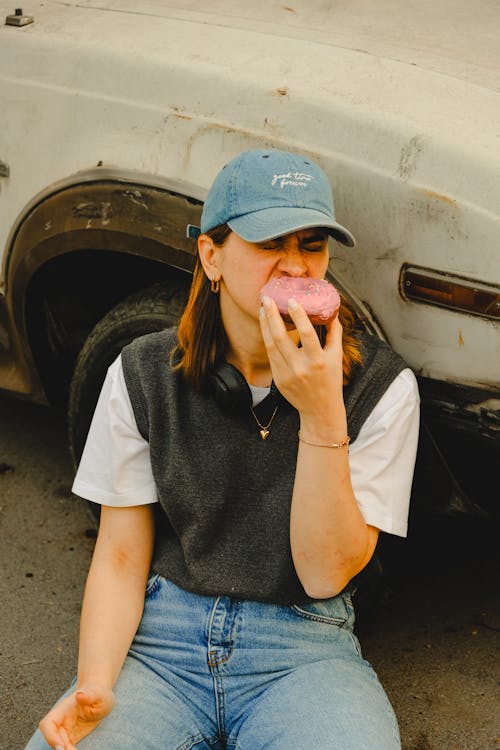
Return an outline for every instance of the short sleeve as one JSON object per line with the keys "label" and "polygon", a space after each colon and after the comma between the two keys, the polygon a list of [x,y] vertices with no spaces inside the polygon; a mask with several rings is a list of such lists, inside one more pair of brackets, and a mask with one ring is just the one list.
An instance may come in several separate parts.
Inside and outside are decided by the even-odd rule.
{"label": "short sleeve", "polygon": [[76,495],[100,504],[118,507],[150,504],[157,502],[157,495],[150,462],[149,444],[138,431],[124,378],[120,355],[109,368],[100,394],[72,490]]}
{"label": "short sleeve", "polygon": [[416,379],[411,369],[405,369],[394,380],[379,401],[365,422],[350,450],[349,459],[353,491],[366,523],[386,532],[405,537],[407,530],[410,496],[418,442],[420,401]]}

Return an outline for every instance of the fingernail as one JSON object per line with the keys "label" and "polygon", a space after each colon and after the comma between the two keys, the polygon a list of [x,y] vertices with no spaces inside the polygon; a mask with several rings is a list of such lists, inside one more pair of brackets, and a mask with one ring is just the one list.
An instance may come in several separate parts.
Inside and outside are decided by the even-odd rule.
{"label": "fingernail", "polygon": [[266,312],[263,306],[262,305],[259,309],[259,315],[260,319],[264,319],[266,316]]}
{"label": "fingernail", "polygon": [[289,309],[293,311],[298,309],[298,305],[297,301],[293,298],[290,298],[288,301],[288,305]]}
{"label": "fingernail", "polygon": [[265,295],[264,297],[263,295],[262,302],[264,307],[269,308],[271,301],[269,296]]}
{"label": "fingernail", "polygon": [[55,748],[55,750],[64,750],[63,746],[59,745],[56,745]]}

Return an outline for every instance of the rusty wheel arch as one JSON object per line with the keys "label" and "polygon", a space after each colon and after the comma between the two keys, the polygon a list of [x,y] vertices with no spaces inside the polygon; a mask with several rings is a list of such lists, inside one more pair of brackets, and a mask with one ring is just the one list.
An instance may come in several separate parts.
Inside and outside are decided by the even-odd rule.
{"label": "rusty wheel arch", "polygon": [[49,349],[53,349],[58,321],[52,319],[50,335],[42,326],[42,318],[50,319],[54,312],[46,310],[58,295],[58,305],[66,294],[66,320],[60,321],[63,326],[71,316],[69,304],[81,302],[84,284],[88,299],[97,294],[96,309],[104,313],[125,295],[155,281],[184,278],[193,268],[195,245],[186,235],[186,224],[198,223],[202,205],[200,201],[159,186],[113,178],[94,171],[88,179],[57,187],[32,202],[18,222],[12,234],[5,264],[5,301],[10,320],[12,351],[16,351],[16,366],[29,373],[31,381],[30,390],[36,395],[42,389],[51,401],[50,387],[47,363]]}

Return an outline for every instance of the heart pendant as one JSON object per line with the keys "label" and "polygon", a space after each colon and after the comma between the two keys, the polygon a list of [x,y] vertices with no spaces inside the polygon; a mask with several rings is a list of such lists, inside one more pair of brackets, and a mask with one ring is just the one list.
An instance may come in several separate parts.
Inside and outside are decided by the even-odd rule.
{"label": "heart pendant", "polygon": [[267,431],[265,428],[260,430],[260,435],[262,439],[262,440],[266,440],[269,434],[270,434],[268,429]]}

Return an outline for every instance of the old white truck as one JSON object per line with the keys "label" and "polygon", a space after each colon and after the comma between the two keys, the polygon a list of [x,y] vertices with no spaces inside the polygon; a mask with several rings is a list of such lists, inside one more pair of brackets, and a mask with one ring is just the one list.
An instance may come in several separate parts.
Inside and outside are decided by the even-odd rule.
{"label": "old white truck", "polygon": [[324,167],[334,187],[337,217],[358,237],[355,250],[334,247],[330,276],[356,308],[361,326],[388,340],[416,371],[422,391],[424,435],[417,477],[434,507],[495,513],[497,506],[491,472],[499,457],[500,411],[500,49],[498,38],[500,7],[486,0],[423,0],[417,4],[395,0],[331,2],[320,0],[254,1],[132,0],[31,0],[21,10],[0,0],[0,389],[34,401],[69,405],[70,440],[74,456],[78,458],[105,369],[130,338],[174,321],[183,307],[195,245],[185,234],[186,223],[197,224],[207,187],[220,167],[240,150],[264,145],[307,153]]}

